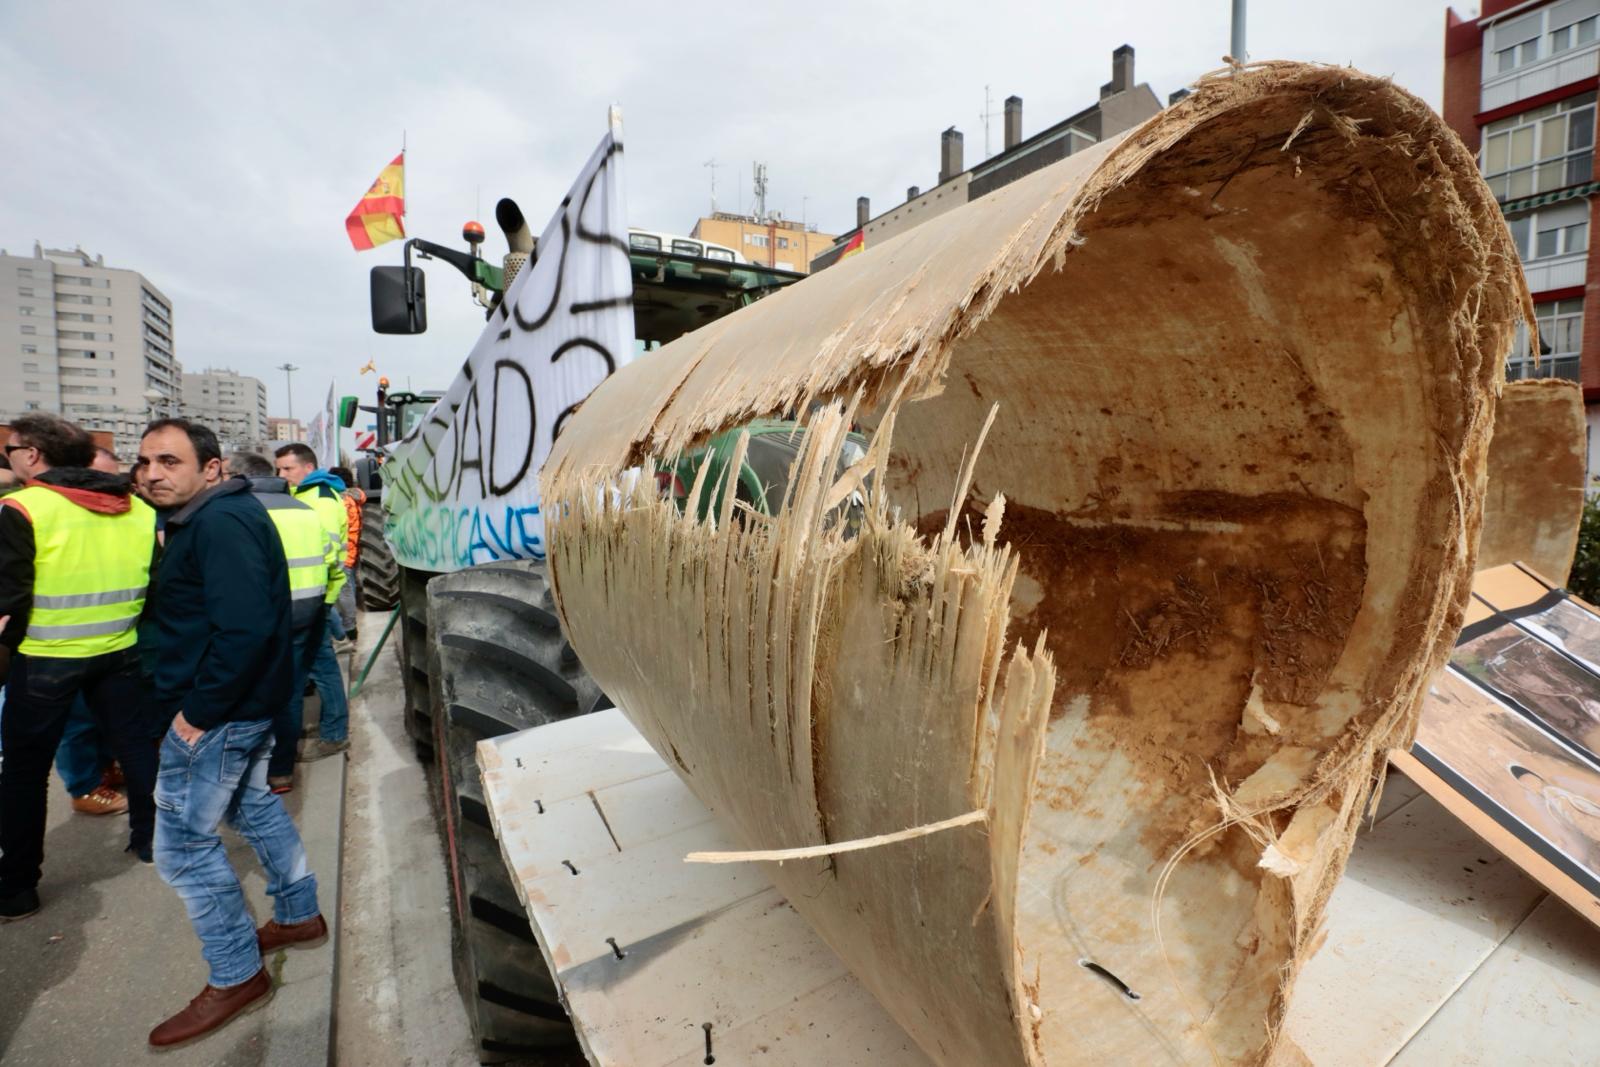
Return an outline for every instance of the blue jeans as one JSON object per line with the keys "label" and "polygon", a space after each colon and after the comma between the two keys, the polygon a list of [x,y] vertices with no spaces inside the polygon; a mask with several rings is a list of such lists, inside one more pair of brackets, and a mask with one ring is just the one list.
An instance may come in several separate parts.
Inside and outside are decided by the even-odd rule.
{"label": "blue jeans", "polygon": [[291,694],[286,704],[272,722],[276,743],[269,765],[269,774],[274,777],[287,777],[293,774],[296,749],[301,735],[305,686],[308,679],[316,685],[321,702],[319,737],[329,740],[345,740],[348,732],[348,705],[343,679],[326,628],[313,625],[293,634],[293,660],[296,673]]}
{"label": "blue jeans", "polygon": [[317,884],[298,833],[278,797],[267,791],[267,759],[273,745],[271,720],[226,723],[204,732],[192,748],[169,729],[161,743],[156,791],[155,864],[160,877],[182,898],[210,969],[209,984],[222,989],[250,980],[262,967],[255,926],[217,830],[224,819],[251,845],[268,877],[268,891],[274,898],[274,919],[283,925],[304,922],[318,915]]}
{"label": "blue jeans", "polygon": [[101,782],[104,770],[113,757],[103,740],[95,719],[81,693],[74,703],[55,755],[55,766],[64,783],[69,796],[80,797],[92,792]]}

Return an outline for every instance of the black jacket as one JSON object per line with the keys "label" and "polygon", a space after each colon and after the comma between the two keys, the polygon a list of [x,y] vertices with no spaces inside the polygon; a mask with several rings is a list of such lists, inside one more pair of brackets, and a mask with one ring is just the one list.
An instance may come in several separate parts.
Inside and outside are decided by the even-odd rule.
{"label": "black jacket", "polygon": [[263,506],[251,495],[248,482],[234,478],[201,493],[167,519],[159,575],[160,596],[155,609],[159,638],[159,655],[154,678],[157,698],[171,712],[181,711],[190,724],[204,730],[229,722],[270,719],[289,698],[293,680],[290,604],[286,560],[279,537]]}
{"label": "black jacket", "polygon": [[[0,617],[9,616],[10,620],[0,632],[0,646],[16,651],[24,637],[32,605],[35,570],[35,538],[31,519],[23,509],[0,505]],[[129,481],[125,476],[83,468],[55,468],[44,472],[28,483],[52,487],[69,500],[92,511],[115,513],[128,511]],[[152,555],[156,547],[152,540]]]}

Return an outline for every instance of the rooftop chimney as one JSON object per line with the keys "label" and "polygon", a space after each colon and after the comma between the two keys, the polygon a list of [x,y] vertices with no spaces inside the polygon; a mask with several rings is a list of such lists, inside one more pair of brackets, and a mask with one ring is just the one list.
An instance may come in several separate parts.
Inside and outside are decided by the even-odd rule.
{"label": "rooftop chimney", "polygon": [[871,217],[870,208],[870,202],[868,197],[863,196],[857,198],[856,207],[856,227],[861,228],[865,226]]}
{"label": "rooftop chimney", "polygon": [[1004,149],[1011,149],[1022,141],[1022,100],[1019,96],[1013,95],[1007,98],[1004,103]]}
{"label": "rooftop chimney", "polygon": [[1101,87],[1101,99],[1129,90],[1134,86],[1134,62],[1135,50],[1131,45],[1125,44],[1112,51],[1112,80]]}
{"label": "rooftop chimney", "polygon": [[941,136],[941,165],[939,180],[941,184],[959,174],[965,169],[963,165],[963,135],[952,126],[944,131]]}
{"label": "rooftop chimney", "polygon": [[915,200],[920,194],[920,188],[914,185],[907,188],[907,201],[909,202]]}
{"label": "rooftop chimney", "polygon": [[1168,101],[1169,106],[1175,105],[1190,95],[1191,95],[1191,90],[1187,88],[1181,88],[1169,94]]}

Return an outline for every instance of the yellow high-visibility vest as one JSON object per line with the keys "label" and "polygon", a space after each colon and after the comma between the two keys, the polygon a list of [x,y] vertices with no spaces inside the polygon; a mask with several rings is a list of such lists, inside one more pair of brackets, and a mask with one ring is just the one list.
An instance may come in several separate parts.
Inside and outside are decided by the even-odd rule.
{"label": "yellow high-visibility vest", "polygon": [[253,492],[256,499],[261,502],[274,524],[283,547],[288,567],[292,625],[298,630],[313,621],[322,609],[331,575],[336,572],[342,577],[339,565],[341,554],[333,535],[327,531],[319,514],[309,503],[285,493]]}
{"label": "yellow high-visibility vest", "polygon": [[[347,546],[348,536],[348,517],[341,495],[328,487],[318,485],[303,489],[295,488],[290,490],[294,498],[311,506],[321,519],[324,527],[337,540],[338,552],[342,555]],[[334,603],[345,582],[342,566],[336,575],[330,575],[325,601],[328,605]]]}
{"label": "yellow high-visibility vest", "polygon": [[8,497],[30,517],[35,542],[33,602],[20,652],[33,657],[86,658],[130,648],[136,641],[136,628],[148,589],[155,538],[155,512],[141,500],[132,497],[129,511],[114,515],[85,510],[51,488],[30,485]]}

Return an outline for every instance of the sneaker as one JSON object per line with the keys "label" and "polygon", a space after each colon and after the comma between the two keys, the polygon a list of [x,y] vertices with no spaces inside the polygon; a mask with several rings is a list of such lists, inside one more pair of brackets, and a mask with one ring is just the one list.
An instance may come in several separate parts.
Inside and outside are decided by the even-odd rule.
{"label": "sneaker", "polygon": [[324,919],[320,914],[311,919],[297,924],[280,924],[271,919],[257,931],[258,945],[263,956],[277,949],[288,947],[313,948],[325,943],[329,931]]}
{"label": "sneaker", "polygon": [[147,865],[153,865],[153,856],[152,847],[149,843],[141,844],[131,843],[124,848],[125,853],[132,853],[140,863]]}
{"label": "sneaker", "polygon": [[276,795],[282,795],[291,792],[294,786],[293,775],[287,776],[268,776],[269,793]]}
{"label": "sneaker", "polygon": [[90,815],[112,815],[125,813],[128,809],[128,803],[125,797],[102,784],[83,796],[72,797],[71,805],[75,812]]}
{"label": "sneaker", "polygon": [[208,984],[183,1010],[158,1025],[149,1034],[149,1044],[157,1048],[169,1048],[189,1042],[215,1031],[240,1015],[265,1003],[274,991],[271,980],[264,966],[252,978],[237,986],[219,989]]}
{"label": "sneaker", "polygon": [[349,750],[350,744],[348,740],[332,741],[319,738],[314,740],[308,740],[302,745],[296,759],[301,762],[311,762]]}
{"label": "sneaker", "polygon": [[28,889],[6,896],[0,896],[0,923],[10,922],[28,917],[40,909],[40,899],[36,889]]}

